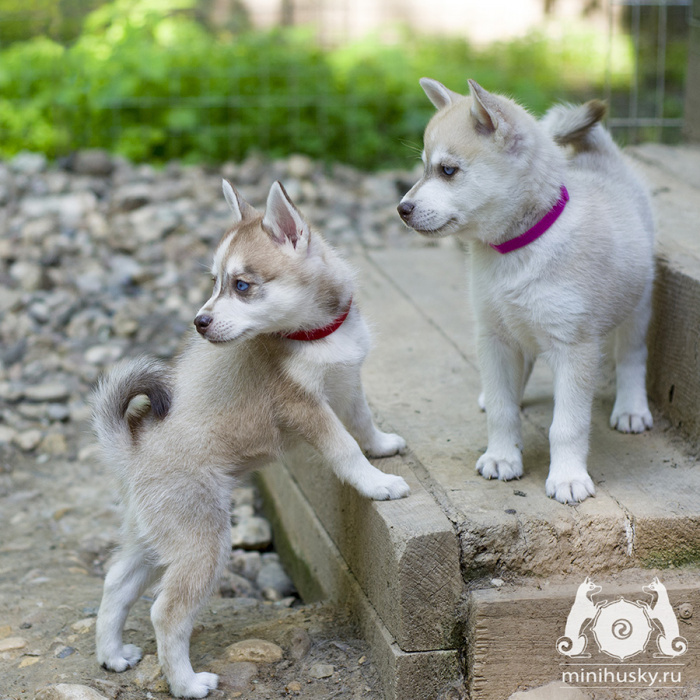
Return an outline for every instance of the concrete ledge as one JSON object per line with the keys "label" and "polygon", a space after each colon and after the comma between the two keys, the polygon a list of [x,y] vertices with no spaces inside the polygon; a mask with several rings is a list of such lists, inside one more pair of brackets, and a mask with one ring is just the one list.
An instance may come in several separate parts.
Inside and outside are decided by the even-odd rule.
{"label": "concrete ledge", "polygon": [[[280,462],[265,469],[258,477],[273,523],[278,550],[289,568],[301,593],[307,600],[322,597],[349,608],[357,622],[361,632],[371,646],[387,700],[423,700],[436,697],[439,690],[460,676],[458,653],[455,649],[440,649],[416,652],[407,652],[401,649],[373,607],[288,469]],[[377,551],[375,555],[377,564],[381,566],[381,556],[389,553]]]}

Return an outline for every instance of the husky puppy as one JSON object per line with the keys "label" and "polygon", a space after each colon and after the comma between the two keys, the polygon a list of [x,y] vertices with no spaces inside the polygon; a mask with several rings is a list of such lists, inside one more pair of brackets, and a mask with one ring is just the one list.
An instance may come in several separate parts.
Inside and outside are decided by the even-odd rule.
{"label": "husky puppy", "polygon": [[551,462],[545,493],[563,503],[575,503],[595,494],[594,485],[586,469],[592,402],[604,336],[614,329],[617,393],[610,424],[619,431],[638,433],[653,426],[645,388],[646,342],[653,277],[653,224],[649,197],[600,123],[605,106],[597,100],[578,107],[557,106],[539,122],[511,100],[488,92],[470,79],[470,96],[459,95],[433,79],[421,79],[421,85],[438,111],[426,127],[424,138],[424,175],[402,199],[397,210],[407,225],[429,238],[456,234],[471,242],[471,292],[476,317],[479,357],[488,427],[488,447],[475,466],[484,478],[517,479],[523,474],[519,405],[534,357],[541,354],[554,371],[554,416],[550,431]]}
{"label": "husky puppy", "polygon": [[271,186],[264,215],[251,208],[225,180],[224,193],[235,221],[217,249],[213,262],[214,292],[193,321],[198,331],[171,370],[150,358],[125,362],[100,381],[94,397],[94,424],[105,459],[117,474],[125,510],[121,547],[107,575],[96,627],[97,660],[118,673],[138,663],[142,650],[122,641],[122,631],[130,608],[149,584],[159,581],[151,616],[156,635],[159,660],[174,696],[202,698],[218,685],[216,674],[194,672],[189,659],[189,643],[195,614],[214,588],[230,547],[230,493],[237,477],[279,456],[289,435],[301,436],[319,451],[338,477],[368,498],[380,500],[405,497],[410,489],[402,477],[382,473],[365,456],[390,456],[405,450],[404,439],[376,429],[361,386],[360,367],[369,349],[369,333],[353,298],[353,275],[347,264],[310,228],[278,182]]}

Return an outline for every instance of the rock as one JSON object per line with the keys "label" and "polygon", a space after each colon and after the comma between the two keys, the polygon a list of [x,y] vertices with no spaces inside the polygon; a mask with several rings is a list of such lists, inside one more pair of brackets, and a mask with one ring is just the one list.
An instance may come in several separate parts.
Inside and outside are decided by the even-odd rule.
{"label": "rock", "polygon": [[229,598],[238,597],[255,597],[257,593],[255,587],[251,581],[244,577],[230,571],[224,569],[219,584],[219,591],[221,596]]}
{"label": "rock", "polygon": [[272,536],[271,529],[269,522],[263,518],[254,516],[232,527],[231,532],[232,547],[247,550],[263,550],[268,548],[271,543]]}
{"label": "rock", "polygon": [[335,671],[333,665],[320,663],[319,664],[315,664],[309,669],[308,674],[311,677],[317,679],[322,679],[331,677]]}
{"label": "rock", "polygon": [[258,667],[254,662],[239,661],[228,664],[219,674],[219,687],[232,691],[244,691],[248,689],[253,681],[258,675]]}
{"label": "rock", "polygon": [[119,188],[115,191],[112,198],[112,202],[116,209],[123,212],[127,212],[135,210],[145,205],[151,201],[151,194],[150,187],[146,184],[138,184],[126,185]]}
{"label": "rock", "polygon": [[13,158],[9,163],[10,167],[14,172],[25,175],[37,175],[45,170],[47,163],[47,158],[43,154],[30,152],[26,151],[22,151]]}
{"label": "rock", "polygon": [[32,262],[20,260],[12,264],[9,270],[10,277],[18,282],[21,288],[27,292],[34,292],[43,288],[45,282],[44,269],[39,265]]}
{"label": "rock", "polygon": [[136,686],[149,691],[160,692],[168,692],[168,684],[164,677],[156,655],[152,654],[146,654],[135,669],[133,681]]}
{"label": "rock", "polygon": [[[582,692],[581,690],[562,681],[553,681],[547,685],[527,691],[520,691],[511,695],[508,700],[560,700],[563,696],[568,700],[588,700],[592,697],[587,693]],[[566,689],[566,693],[561,692]]]}
{"label": "rock", "polygon": [[76,652],[76,649],[70,646],[60,646],[54,650],[54,656],[59,659],[67,658]]}
{"label": "rock", "polygon": [[246,551],[238,549],[232,552],[230,559],[229,566],[230,570],[242,576],[251,581],[255,581],[262,567],[262,557],[258,551]]}
{"label": "rock", "polygon": [[89,617],[77,621],[71,625],[71,629],[81,634],[87,633],[91,631],[95,625],[96,621],[96,617]]}
{"label": "rock", "polygon": [[292,681],[285,686],[285,690],[289,693],[293,693],[297,694],[301,692],[303,686],[297,681]]}
{"label": "rock", "polygon": [[50,383],[34,386],[29,386],[24,389],[24,398],[29,401],[36,402],[59,402],[66,401],[70,396],[70,389],[65,384],[57,382]]}
{"label": "rock", "polygon": [[289,644],[289,652],[291,657],[296,661],[302,660],[309,652],[312,646],[312,641],[307,631],[301,627],[292,628]]}
{"label": "rock", "polygon": [[275,663],[281,661],[283,657],[283,652],[282,648],[271,642],[258,639],[250,639],[235,643],[226,648],[225,654],[230,661],[244,661],[258,663]]}
{"label": "rock", "polygon": [[26,639],[19,637],[10,637],[0,640],[0,653],[8,651],[12,651],[22,649],[26,647],[28,643]]}
{"label": "rock", "polygon": [[36,700],[109,700],[106,696],[87,686],[75,684],[59,684],[49,686],[38,691],[35,696]]}
{"label": "rock", "polygon": [[31,429],[20,433],[16,436],[15,443],[20,449],[26,452],[31,452],[38,446],[42,439],[42,432],[37,429]]}
{"label": "rock", "polygon": [[84,356],[86,361],[92,365],[103,366],[114,362],[120,358],[123,351],[121,347],[114,345],[98,345],[90,348],[86,351]]}
{"label": "rock", "polygon": [[9,426],[4,425],[0,425],[0,446],[4,445],[8,445],[16,441],[17,437],[17,431]]}
{"label": "rock", "polygon": [[307,179],[312,176],[316,167],[314,162],[309,157],[302,155],[292,155],[287,160],[287,173],[290,178]]}
{"label": "rock", "polygon": [[278,555],[274,554],[262,556],[262,566],[255,581],[260,589],[273,589],[278,595],[277,600],[289,595],[295,591],[294,584],[281,565]]}
{"label": "rock", "polygon": [[113,171],[115,166],[108,152],[101,149],[86,149],[76,152],[70,162],[70,167],[72,171],[78,174],[100,177],[109,176]]}
{"label": "rock", "polygon": [[68,452],[68,448],[65,436],[59,433],[50,433],[40,442],[39,449],[42,453],[54,456],[63,455]]}

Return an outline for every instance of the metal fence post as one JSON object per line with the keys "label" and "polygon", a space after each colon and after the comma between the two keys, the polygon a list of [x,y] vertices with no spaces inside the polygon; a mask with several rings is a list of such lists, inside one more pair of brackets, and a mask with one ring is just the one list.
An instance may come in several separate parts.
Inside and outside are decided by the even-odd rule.
{"label": "metal fence post", "polygon": [[685,118],[684,135],[689,141],[700,142],[700,0],[693,0],[690,22],[690,30],[685,102]]}

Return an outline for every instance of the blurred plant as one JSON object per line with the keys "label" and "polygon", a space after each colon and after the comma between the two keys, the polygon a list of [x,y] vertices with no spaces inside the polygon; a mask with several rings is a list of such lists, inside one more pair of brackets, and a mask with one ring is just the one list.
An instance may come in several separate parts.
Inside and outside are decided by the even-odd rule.
{"label": "blurred plant", "polygon": [[[174,158],[215,162],[242,158],[253,148],[276,158],[297,151],[325,160],[341,160],[367,169],[409,164],[415,155],[407,145],[420,145],[422,129],[434,110],[418,86],[418,78],[428,74],[458,91],[466,91],[466,78],[473,77],[489,89],[510,94],[538,114],[553,102],[601,96],[605,77],[605,38],[568,31],[555,41],[538,34],[477,50],[463,40],[419,37],[404,30],[390,46],[375,37],[334,49],[320,49],[309,29],[288,28],[262,32],[212,33],[196,17],[196,0],[117,0],[90,13],[77,40],[67,48],[45,37],[16,43],[0,52],[0,157],[8,157],[23,149],[39,150],[55,157],[83,147],[104,147],[135,160],[163,161]],[[614,85],[625,85],[631,71],[631,49],[624,39],[617,40]]]}

